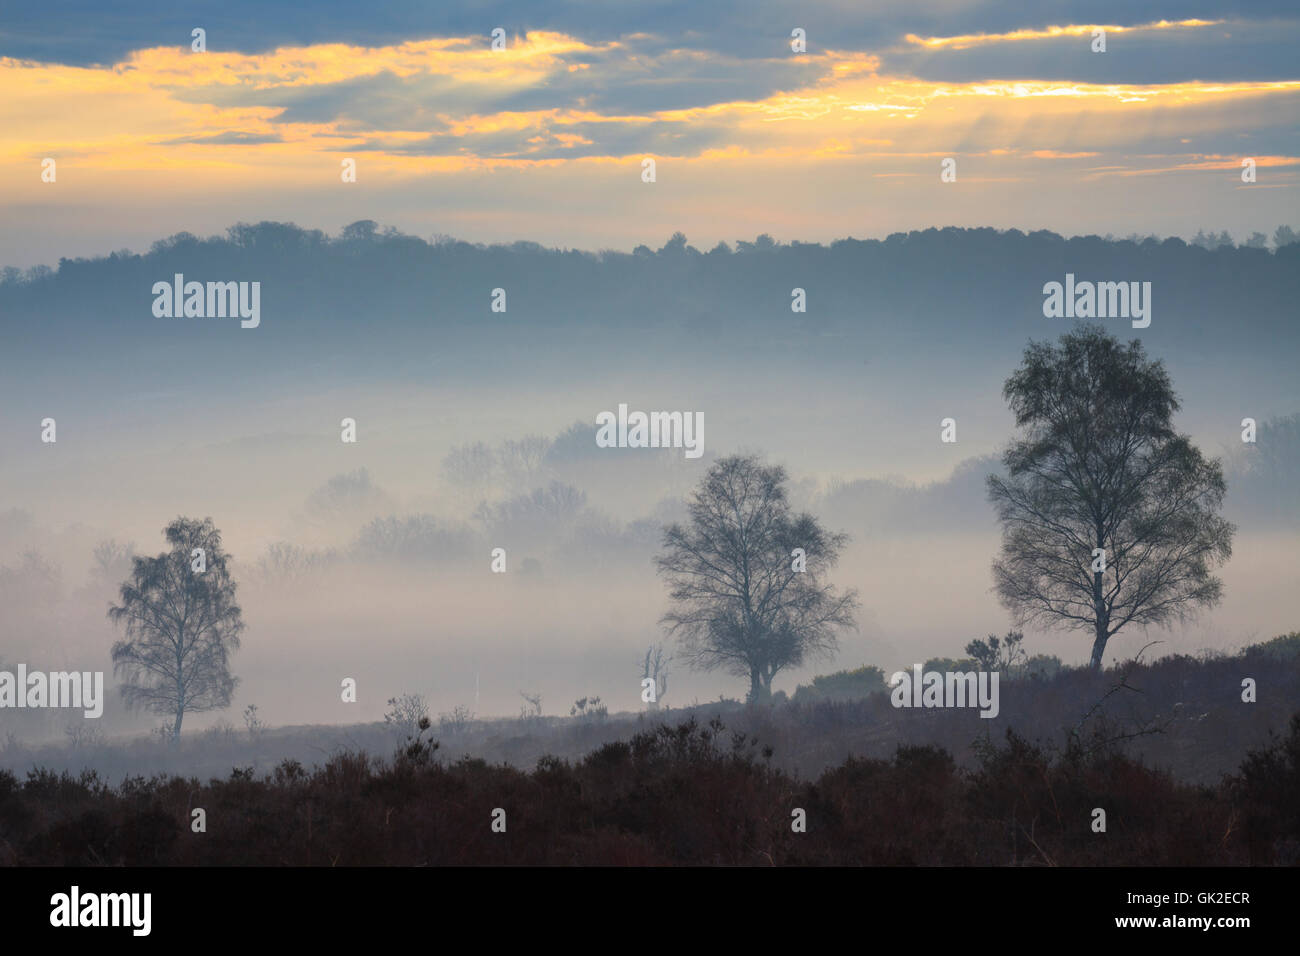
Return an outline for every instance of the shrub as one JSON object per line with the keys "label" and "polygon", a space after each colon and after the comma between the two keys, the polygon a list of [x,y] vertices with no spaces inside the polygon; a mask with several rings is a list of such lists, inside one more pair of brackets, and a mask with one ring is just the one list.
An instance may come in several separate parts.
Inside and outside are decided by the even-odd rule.
{"label": "shrub", "polygon": [[1285,660],[1294,660],[1300,657],[1300,631],[1276,637],[1247,649],[1247,652],[1253,651],[1261,653],[1267,656]]}
{"label": "shrub", "polygon": [[416,694],[404,694],[399,697],[387,699],[389,709],[384,716],[384,721],[401,741],[415,737],[422,721],[428,722],[428,708],[423,696]]}
{"label": "shrub", "polygon": [[877,666],[865,665],[854,670],[845,670],[826,675],[814,677],[811,684],[798,686],[792,699],[796,703],[807,703],[819,701],[843,701],[861,699],[887,690],[884,672]]}

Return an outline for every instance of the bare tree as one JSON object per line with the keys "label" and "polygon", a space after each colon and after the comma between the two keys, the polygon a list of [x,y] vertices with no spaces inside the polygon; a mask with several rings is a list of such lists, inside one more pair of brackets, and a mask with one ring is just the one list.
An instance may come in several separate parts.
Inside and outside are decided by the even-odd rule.
{"label": "bare tree", "polygon": [[671,655],[666,654],[665,649],[662,644],[656,644],[647,649],[642,667],[642,680],[652,680],[654,689],[654,700],[649,703],[650,710],[657,710],[667,692],[668,686],[668,673],[667,666],[672,660]]}
{"label": "bare tree", "polygon": [[130,579],[120,587],[121,604],[109,608],[109,620],[125,627],[125,638],[113,644],[112,657],[125,701],[153,713],[175,714],[170,737],[178,739],[185,712],[201,712],[228,707],[237,681],[229,671],[229,655],[237,649],[244,624],[235,597],[236,586],[229,572],[229,557],[222,547],[220,534],[209,517],[201,521],[179,517],[163,531],[171,550],[155,557],[135,556]]}
{"label": "bare tree", "polygon": [[452,561],[462,560],[473,548],[473,536],[467,527],[446,522],[428,514],[408,514],[374,519],[359,531],[351,547],[352,556],[363,561],[397,561],[402,563]]}
{"label": "bare tree", "polygon": [[243,717],[250,740],[255,739],[265,732],[266,726],[258,714],[258,709],[256,704],[250,704],[245,709],[243,713]]}
{"label": "bare tree", "polygon": [[291,583],[309,575],[323,570],[339,559],[337,553],[332,550],[310,550],[300,545],[282,541],[269,544],[265,554],[256,561],[256,581],[270,585],[279,585]]}
{"label": "bare tree", "polygon": [[542,436],[530,435],[518,440],[505,440],[499,445],[496,456],[501,475],[507,487],[517,489],[529,487],[540,478],[546,456],[551,446],[551,441]]}
{"label": "bare tree", "polygon": [[457,734],[466,732],[472,727],[475,715],[467,705],[457,705],[449,712],[444,712],[439,715],[440,725],[444,734]]}
{"label": "bare tree", "polygon": [[352,472],[335,475],[311,494],[306,501],[306,509],[309,514],[328,523],[338,520],[348,514],[365,508],[373,514],[391,510],[393,502],[389,495],[372,483],[367,468],[361,468]]}
{"label": "bare tree", "polygon": [[539,693],[531,693],[520,690],[520,695],[527,704],[521,708],[520,718],[524,721],[540,720],[542,712],[542,695]]}
{"label": "bare tree", "polygon": [[90,750],[102,745],[105,739],[97,727],[91,726],[92,722],[81,719],[74,719],[71,724],[64,728],[64,735],[71,750],[75,751]]}
{"label": "bare tree", "polygon": [[482,442],[453,447],[442,461],[442,471],[445,478],[452,484],[480,491],[491,485],[495,477],[496,459],[491,447]]}
{"label": "bare tree", "polygon": [[135,552],[133,543],[123,545],[111,538],[99,542],[92,551],[94,562],[93,573],[100,579],[112,580],[120,578],[122,574],[129,573]]}
{"label": "bare tree", "polygon": [[999,598],[1021,625],[1033,623],[1089,630],[1093,636],[1091,667],[1100,670],[1107,641],[1126,624],[1164,625],[1219,602],[1223,583],[1210,572],[1229,558],[1234,527],[1218,515],[1226,488],[1220,461],[1205,459],[1186,436],[1174,433],[1171,416],[1180,407],[1162,362],[1148,360],[1139,340],[1124,345],[1097,324],[1063,335],[1059,345],[1030,343],[1021,366],[1008,380],[1003,391],[1024,433],[1003,455],[1006,477],[990,476],[987,489],[1003,526],[1002,550],[993,568]]}
{"label": "bare tree", "polygon": [[388,699],[389,710],[384,714],[384,720],[400,741],[417,737],[422,720],[428,722],[429,714],[427,704],[422,694],[404,694],[398,697]]}
{"label": "bare tree", "polygon": [[851,590],[839,595],[823,580],[847,542],[847,535],[827,533],[811,514],[792,514],[785,492],[786,472],[779,466],[765,466],[753,455],[722,458],[712,465],[688,504],[689,525],[671,524],[664,532],[665,553],[655,560],[670,589],[673,607],[662,619],[670,634],[677,634],[689,665],[707,670],[719,669],[750,679],[750,700],[770,696],[772,679],[782,669],[800,665],[810,657],[827,655],[837,647],[835,629],[852,626],[857,593]]}

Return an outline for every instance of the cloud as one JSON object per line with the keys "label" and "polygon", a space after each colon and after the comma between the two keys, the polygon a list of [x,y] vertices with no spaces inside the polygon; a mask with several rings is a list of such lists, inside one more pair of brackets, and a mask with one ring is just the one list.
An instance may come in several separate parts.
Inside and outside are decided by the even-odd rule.
{"label": "cloud", "polygon": [[659,121],[563,122],[554,117],[545,117],[523,129],[498,130],[480,133],[435,134],[419,141],[403,144],[386,143],[381,147],[385,152],[416,156],[465,156],[486,160],[544,160],[653,155],[681,157],[698,156],[707,149],[727,144],[732,131],[727,123],[700,121]]}
{"label": "cloud", "polygon": [[333,44],[379,47],[432,37],[466,37],[486,49],[492,28],[502,26],[512,38],[532,30],[562,33],[595,44],[643,34],[666,48],[683,48],[761,59],[787,52],[791,28],[805,28],[811,52],[829,49],[880,50],[901,42],[908,33],[924,37],[967,36],[1044,30],[1054,24],[1100,23],[1132,26],[1153,21],[1212,20],[1237,17],[1260,21],[1296,18],[1293,0],[1257,0],[1246,7],[1217,0],[1149,0],[1135,7],[1130,0],[1059,0],[1040,8],[1015,0],[876,0],[865,17],[860,4],[838,0],[805,0],[793,9],[786,0],[712,0],[706,9],[692,4],[666,4],[659,0],[627,0],[616,4],[603,0],[483,0],[471,6],[375,0],[361,5],[347,0],[318,0],[306,17],[298,5],[257,0],[201,0],[181,8],[161,0],[118,0],[110,6],[93,0],[74,0],[59,4],[11,4],[0,32],[0,56],[84,66],[122,62],[131,51],[159,47],[189,50],[191,29],[199,25],[207,31],[208,50],[258,54],[281,48]]}
{"label": "cloud", "polygon": [[261,134],[239,131],[228,131],[215,134],[180,137],[159,141],[159,145],[198,144],[213,145],[256,145],[268,143],[283,142],[282,137],[277,134]]}
{"label": "cloud", "polygon": [[[388,129],[411,130],[446,126],[448,117],[575,110],[609,117],[638,116],[741,102],[761,102],[785,90],[806,88],[832,75],[835,61],[830,58],[774,58],[759,63],[683,50],[646,51],[646,37],[597,49],[571,40],[562,48],[558,39],[529,36],[534,51],[519,45],[511,56],[428,47],[355,52],[349,75],[338,79],[324,71],[324,59],[309,49],[286,55],[299,69],[287,69],[271,57],[262,65],[242,57],[236,67],[242,82],[231,84],[228,72],[215,77],[216,81],[176,89],[178,99],[230,108],[274,108],[277,123],[338,124],[339,130]],[[304,85],[300,74],[319,75],[317,82]]]}
{"label": "cloud", "polygon": [[[546,226],[564,190],[565,226],[595,230],[571,241],[610,242],[605,224],[632,215],[697,216],[705,224],[766,218],[757,230],[841,221],[858,183],[892,184],[889,196],[872,197],[869,218],[952,210],[964,222],[1005,222],[1007,195],[992,186],[1016,183],[1034,216],[1051,205],[1065,175],[1079,183],[1173,170],[1181,181],[1230,173],[1200,164],[1199,156],[1271,156],[1265,186],[1300,185],[1293,162],[1300,86],[1292,60],[1300,17],[1266,4],[1246,14],[1206,0],[1144,5],[1140,16],[1121,2],[1056,3],[1043,13],[1013,3],[885,0],[864,18],[854,4],[824,0],[792,9],[773,0],[719,0],[706,17],[690,6],[572,0],[555,4],[488,3],[467,14],[325,2],[308,19],[273,4],[244,24],[245,0],[182,15],[126,0],[120,22],[87,5],[80,15],[60,14],[60,60],[81,41],[94,42],[93,66],[1,58],[0,205],[25,236],[8,247],[26,262],[31,242],[97,216],[122,228],[112,203],[126,203],[171,232],[196,226],[176,213],[178,197],[247,218],[275,215],[333,228],[362,216],[453,209],[476,238],[518,239],[520,222]],[[672,159],[656,190],[616,191],[614,200],[587,200],[593,183],[639,182],[634,160],[647,155]],[[45,12],[24,8],[0,30],[0,50],[13,54],[52,25]],[[59,161],[58,187],[33,192],[31,171],[47,155]],[[938,159],[953,156],[961,163],[955,189],[934,193]],[[339,160],[364,156],[357,190],[339,190]],[[1090,52],[1091,20],[1113,25],[1105,55]],[[197,24],[208,30],[208,53],[190,53],[189,30]],[[807,30],[808,53],[792,54],[788,36],[795,25]],[[492,52],[488,33],[498,23],[509,33],[507,50]],[[375,205],[352,209],[358,192]]]}
{"label": "cloud", "polygon": [[1300,41],[1300,20],[1281,21],[1198,20],[1124,27],[1106,26],[1106,52],[1092,52],[1092,26],[1078,24],[999,34],[923,37],[910,34],[905,44],[881,54],[883,68],[889,72],[946,83],[968,83],[992,80],[1024,79],[1129,85],[1162,85],[1192,82],[1251,82],[1292,79],[1297,75],[1295,50]]}

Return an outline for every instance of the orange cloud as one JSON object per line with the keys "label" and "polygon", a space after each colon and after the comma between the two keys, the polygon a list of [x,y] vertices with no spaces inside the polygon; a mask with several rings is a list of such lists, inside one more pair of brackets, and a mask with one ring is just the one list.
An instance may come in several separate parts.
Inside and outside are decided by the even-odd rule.
{"label": "orange cloud", "polygon": [[[620,64],[620,43],[591,44],[558,33],[534,32],[517,39],[503,52],[492,52],[480,37],[430,39],[378,47],[325,44],[252,54],[165,48],[136,51],[123,62],[105,67],[77,67],[0,58],[0,122],[7,134],[0,146],[0,167],[11,173],[51,155],[103,173],[132,170],[158,177],[157,185],[199,176],[208,184],[249,176],[269,185],[336,180],[340,155],[362,156],[363,176],[406,176],[477,169],[620,162],[642,154],[679,155],[682,161],[769,159],[797,164],[888,157],[917,161],[956,154],[1048,159],[1107,158],[1131,175],[1150,172],[1133,154],[1144,136],[1192,123],[1200,137],[1248,120],[1244,108],[1266,113],[1279,97],[1292,110],[1300,81],[1142,85],[1023,80],[1003,82],[937,83],[880,74],[880,59],[857,51],[826,51],[805,57],[818,71],[799,86],[762,97],[680,109],[614,113],[583,107],[494,110],[486,106],[505,94],[538,90],[578,69],[616,83],[624,69],[642,70],[644,63]],[[446,138],[438,156],[418,152],[434,131],[413,121],[352,118],[347,122],[284,122],[285,107],[255,104],[259,91],[308,90],[380,76],[454,83],[470,105],[437,111],[438,136]],[[1070,26],[975,37],[908,39],[931,47],[1086,33],[1091,27]],[[1212,169],[1214,160],[1161,157],[1154,163],[1165,170]],[[1219,21],[1183,20],[1118,30],[1192,28]],[[672,145],[702,128],[715,135],[675,154]],[[1090,116],[1087,149],[1079,149],[1079,114]],[[689,63],[700,56],[694,51],[669,51],[662,56]],[[1293,165],[1288,157],[1256,157],[1259,165]],[[518,144],[493,150],[479,146],[489,138]],[[641,140],[667,128],[663,138]]]}

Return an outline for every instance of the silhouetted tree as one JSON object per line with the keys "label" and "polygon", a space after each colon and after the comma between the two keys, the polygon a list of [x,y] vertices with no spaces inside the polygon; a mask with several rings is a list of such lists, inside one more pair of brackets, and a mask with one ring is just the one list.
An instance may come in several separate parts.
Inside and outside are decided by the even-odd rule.
{"label": "silhouetted tree", "polygon": [[403,563],[433,561],[461,561],[471,550],[473,538],[469,530],[461,526],[449,524],[428,514],[413,514],[374,519],[360,530],[351,548],[352,556],[364,561],[398,561]]}
{"label": "silhouetted tree", "polygon": [[1243,466],[1237,478],[1235,497],[1240,507],[1276,529],[1300,523],[1300,501],[1297,497],[1296,483],[1300,473],[1300,413],[1258,422],[1257,442],[1241,445]]}
{"label": "silhouetted tree", "polygon": [[965,653],[979,665],[982,670],[1003,672],[1008,676],[1028,660],[1027,653],[1022,649],[1023,632],[1009,631],[1003,639],[992,633],[985,639],[974,639],[965,646]]}
{"label": "silhouetted tree", "polygon": [[496,453],[496,458],[501,476],[508,488],[528,488],[540,477],[550,444],[550,440],[538,435],[530,435],[518,440],[506,440],[500,444]]}
{"label": "silhouetted tree", "polygon": [[129,571],[134,553],[134,543],[123,545],[111,538],[98,543],[92,551],[94,562],[92,573],[98,578],[110,581]]}
{"label": "silhouetted tree", "polygon": [[398,736],[399,741],[418,737],[421,721],[428,721],[429,713],[424,695],[409,693],[387,700],[390,709],[384,714],[384,722]]}
{"label": "silhouetted tree", "polygon": [[496,460],[492,450],[486,443],[479,442],[455,447],[443,458],[442,467],[443,475],[452,483],[479,491],[486,489],[492,482],[495,476]]}
{"label": "silhouetted tree", "polygon": [[522,707],[520,716],[522,721],[540,720],[542,713],[542,695],[539,693],[532,693],[520,691],[520,696],[526,701],[526,706]]}
{"label": "silhouetted tree", "polygon": [[1019,622],[1087,629],[1094,635],[1090,666],[1100,669],[1107,640],[1128,623],[1161,626],[1219,602],[1223,583],[1210,572],[1229,558],[1234,527],[1218,516],[1226,488],[1220,461],[1205,459],[1186,436],[1175,434],[1171,417],[1180,407],[1162,362],[1148,360],[1139,340],[1124,345],[1098,325],[1087,325],[1062,337],[1059,345],[1030,342],[1020,368],[1005,382],[1004,393],[1024,434],[1003,454],[1006,477],[989,476],[987,489],[1003,526],[1002,550],[993,567],[998,595]]}
{"label": "silhouetted tree", "polygon": [[[229,655],[240,646],[238,635],[244,628],[240,607],[234,602],[236,586],[229,572],[229,557],[222,547],[220,534],[209,517],[201,521],[179,517],[163,531],[171,550],[154,557],[134,556],[131,577],[120,589],[121,604],[109,608],[109,620],[125,627],[125,637],[111,648],[115,672],[122,682],[121,691],[127,703],[153,713],[174,714],[171,738],[178,739],[185,713],[227,708],[238,680],[229,671]],[[200,550],[203,570],[196,570]]]}
{"label": "silhouetted tree", "polygon": [[645,689],[644,681],[649,680],[653,682],[654,700],[649,703],[649,710],[658,710],[668,689],[668,671],[667,666],[672,660],[671,654],[666,654],[663,644],[657,644],[649,647],[646,652],[642,667],[643,693]]}
{"label": "silhouetted tree", "polygon": [[[764,466],[756,456],[731,456],[712,465],[689,503],[689,526],[674,524],[664,530],[665,553],[655,560],[669,587],[674,607],[662,619],[670,634],[678,634],[689,665],[708,670],[719,668],[751,680],[750,700],[769,696],[775,673],[836,648],[835,629],[853,626],[852,612],[857,606],[855,591],[837,595],[823,576],[837,560],[848,535],[827,533],[811,514],[792,514],[784,488],[788,476],[781,466]],[[797,570],[792,551],[803,548],[805,570]]]}

